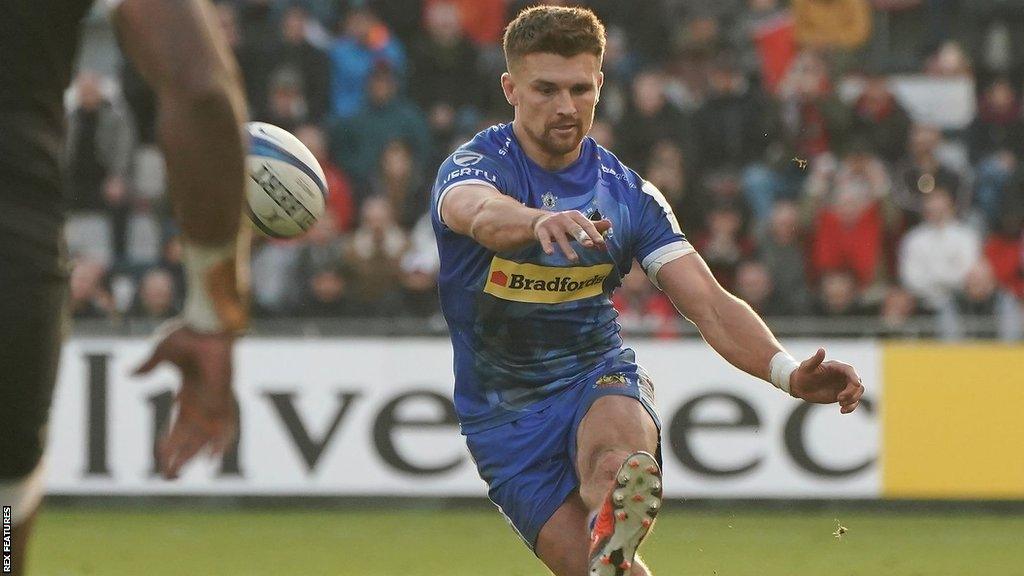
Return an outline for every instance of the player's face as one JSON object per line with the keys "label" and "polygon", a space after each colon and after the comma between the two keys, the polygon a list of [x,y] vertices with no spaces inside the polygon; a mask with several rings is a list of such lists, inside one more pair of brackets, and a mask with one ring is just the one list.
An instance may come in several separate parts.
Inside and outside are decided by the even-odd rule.
{"label": "player's face", "polygon": [[515,121],[520,130],[516,134],[527,139],[523,144],[529,152],[533,150],[542,154],[547,162],[556,165],[570,162],[576,158],[581,141],[591,128],[603,78],[600,58],[591,54],[581,54],[568,58],[552,53],[534,53],[522,57],[511,66],[511,70],[501,78],[506,97],[515,108]]}

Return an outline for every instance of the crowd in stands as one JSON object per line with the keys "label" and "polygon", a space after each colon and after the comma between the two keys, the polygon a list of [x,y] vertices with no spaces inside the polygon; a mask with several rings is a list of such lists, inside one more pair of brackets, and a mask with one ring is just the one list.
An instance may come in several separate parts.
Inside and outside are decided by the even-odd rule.
{"label": "crowd in stands", "polygon": [[[913,319],[935,319],[945,337],[963,336],[966,317],[995,317],[1000,338],[1019,339],[1024,291],[1024,127],[1024,0],[593,0],[546,3],[591,6],[608,26],[605,83],[592,136],[660,189],[671,202],[687,235],[722,283],[767,317],[875,318],[895,334]],[[437,256],[427,213],[430,186],[442,159],[483,127],[512,120],[498,81],[504,65],[500,42],[504,25],[529,2],[513,0],[232,0],[216,3],[217,14],[242,71],[252,117],[292,130],[314,152],[328,175],[328,213],[300,240],[256,239],[252,264],[255,314],[262,317],[435,317]],[[71,278],[72,312],[77,317],[167,317],[179,310],[183,287],[178,233],[169,217],[152,94],[127,62],[114,79],[81,69],[68,96],[68,240],[76,264]],[[679,332],[678,315],[666,298],[635,272],[627,276],[615,299],[623,324],[669,338]]]}

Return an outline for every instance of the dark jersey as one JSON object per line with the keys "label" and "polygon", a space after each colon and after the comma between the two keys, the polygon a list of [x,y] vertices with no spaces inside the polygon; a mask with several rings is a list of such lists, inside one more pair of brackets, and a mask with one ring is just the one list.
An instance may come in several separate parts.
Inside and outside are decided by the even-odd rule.
{"label": "dark jersey", "polygon": [[51,269],[57,267],[62,214],[60,157],[64,141],[64,118],[63,95],[69,84],[79,41],[80,23],[94,0],[2,0],[0,4],[0,266],[15,263]]}

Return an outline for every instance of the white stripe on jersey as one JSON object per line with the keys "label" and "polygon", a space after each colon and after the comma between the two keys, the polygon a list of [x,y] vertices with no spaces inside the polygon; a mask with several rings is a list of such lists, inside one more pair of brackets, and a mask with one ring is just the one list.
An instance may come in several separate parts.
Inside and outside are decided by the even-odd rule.
{"label": "white stripe on jersey", "polygon": [[484,185],[492,188],[496,191],[501,193],[493,183],[486,180],[478,179],[465,179],[451,184],[441,191],[442,192],[438,195],[437,210],[438,221],[444,224],[444,221],[442,216],[441,207],[446,194],[458,186],[471,184]]}
{"label": "white stripe on jersey", "polygon": [[674,233],[682,235],[682,231],[671,207],[667,200],[657,187],[648,181],[644,180],[641,188],[643,192],[649,195],[656,200],[658,204],[662,207]]}

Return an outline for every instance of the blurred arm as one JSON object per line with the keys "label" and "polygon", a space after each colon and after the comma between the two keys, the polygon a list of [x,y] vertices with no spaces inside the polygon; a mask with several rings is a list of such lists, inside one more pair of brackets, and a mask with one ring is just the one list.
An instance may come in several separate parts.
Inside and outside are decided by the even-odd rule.
{"label": "blurred arm", "polygon": [[168,187],[185,238],[200,245],[219,245],[233,241],[237,234],[243,201],[245,148],[243,143],[242,126],[246,117],[246,105],[236,64],[217,26],[211,5],[206,0],[123,0],[114,18],[123,49],[158,96],[158,134],[167,165]]}

